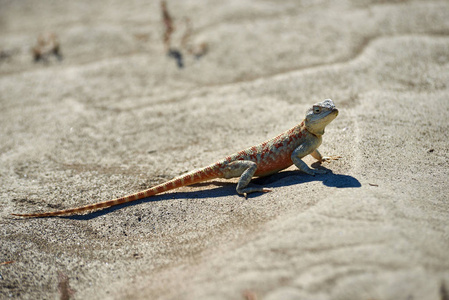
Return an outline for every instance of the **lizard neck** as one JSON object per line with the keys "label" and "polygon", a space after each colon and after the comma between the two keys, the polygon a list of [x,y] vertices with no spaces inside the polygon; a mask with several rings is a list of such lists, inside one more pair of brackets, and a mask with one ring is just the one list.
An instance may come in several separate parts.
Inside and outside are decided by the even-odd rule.
{"label": "lizard neck", "polygon": [[309,123],[307,119],[305,119],[301,124],[302,129],[315,136],[321,138],[324,133],[325,128],[324,127],[320,128],[321,127],[313,128],[317,126],[311,126],[313,125]]}
{"label": "lizard neck", "polygon": [[307,127],[304,127],[305,132],[306,131],[312,135],[317,137],[321,139],[323,134],[324,134],[324,128],[322,131],[318,132],[314,132],[310,131]]}

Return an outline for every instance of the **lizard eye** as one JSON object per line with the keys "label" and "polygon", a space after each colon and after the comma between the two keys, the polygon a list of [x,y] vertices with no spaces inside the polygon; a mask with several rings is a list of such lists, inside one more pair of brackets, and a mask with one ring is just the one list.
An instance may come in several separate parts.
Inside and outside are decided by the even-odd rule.
{"label": "lizard eye", "polygon": [[319,114],[321,112],[321,108],[319,106],[315,106],[313,107],[313,111],[315,114]]}

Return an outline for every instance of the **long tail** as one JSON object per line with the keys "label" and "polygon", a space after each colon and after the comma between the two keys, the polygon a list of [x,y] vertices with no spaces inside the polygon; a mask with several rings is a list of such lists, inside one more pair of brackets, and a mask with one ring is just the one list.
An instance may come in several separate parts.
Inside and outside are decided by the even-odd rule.
{"label": "long tail", "polygon": [[77,214],[88,211],[102,209],[125,203],[131,202],[181,187],[209,180],[220,177],[220,172],[215,164],[207,167],[184,174],[171,180],[140,192],[119,198],[96,203],[74,208],[51,212],[24,214],[11,214],[15,216],[26,217],[46,217]]}

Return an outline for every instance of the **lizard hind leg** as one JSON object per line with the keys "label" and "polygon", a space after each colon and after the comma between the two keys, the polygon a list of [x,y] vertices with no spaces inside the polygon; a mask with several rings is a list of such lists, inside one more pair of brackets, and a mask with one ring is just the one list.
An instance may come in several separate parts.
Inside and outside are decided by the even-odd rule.
{"label": "lizard hind leg", "polygon": [[259,186],[248,187],[249,184],[257,169],[257,165],[255,162],[247,160],[238,160],[229,164],[226,168],[223,173],[225,178],[240,177],[238,181],[236,189],[237,193],[245,196],[246,199],[248,193],[259,192],[268,192],[272,190],[270,189]]}

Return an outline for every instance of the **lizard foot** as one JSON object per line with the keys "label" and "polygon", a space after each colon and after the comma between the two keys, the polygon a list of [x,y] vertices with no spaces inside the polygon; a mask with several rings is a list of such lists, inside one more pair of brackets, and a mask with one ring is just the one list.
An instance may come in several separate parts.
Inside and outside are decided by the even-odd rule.
{"label": "lizard foot", "polygon": [[271,190],[273,189],[265,188],[254,188],[254,189],[247,192],[242,193],[242,194],[245,198],[246,199],[247,199],[248,193],[257,192],[262,192],[264,193],[273,191]]}
{"label": "lizard foot", "polygon": [[338,160],[343,157],[337,155],[335,156],[326,156],[322,157],[321,162],[322,163],[329,163],[333,160]]}

